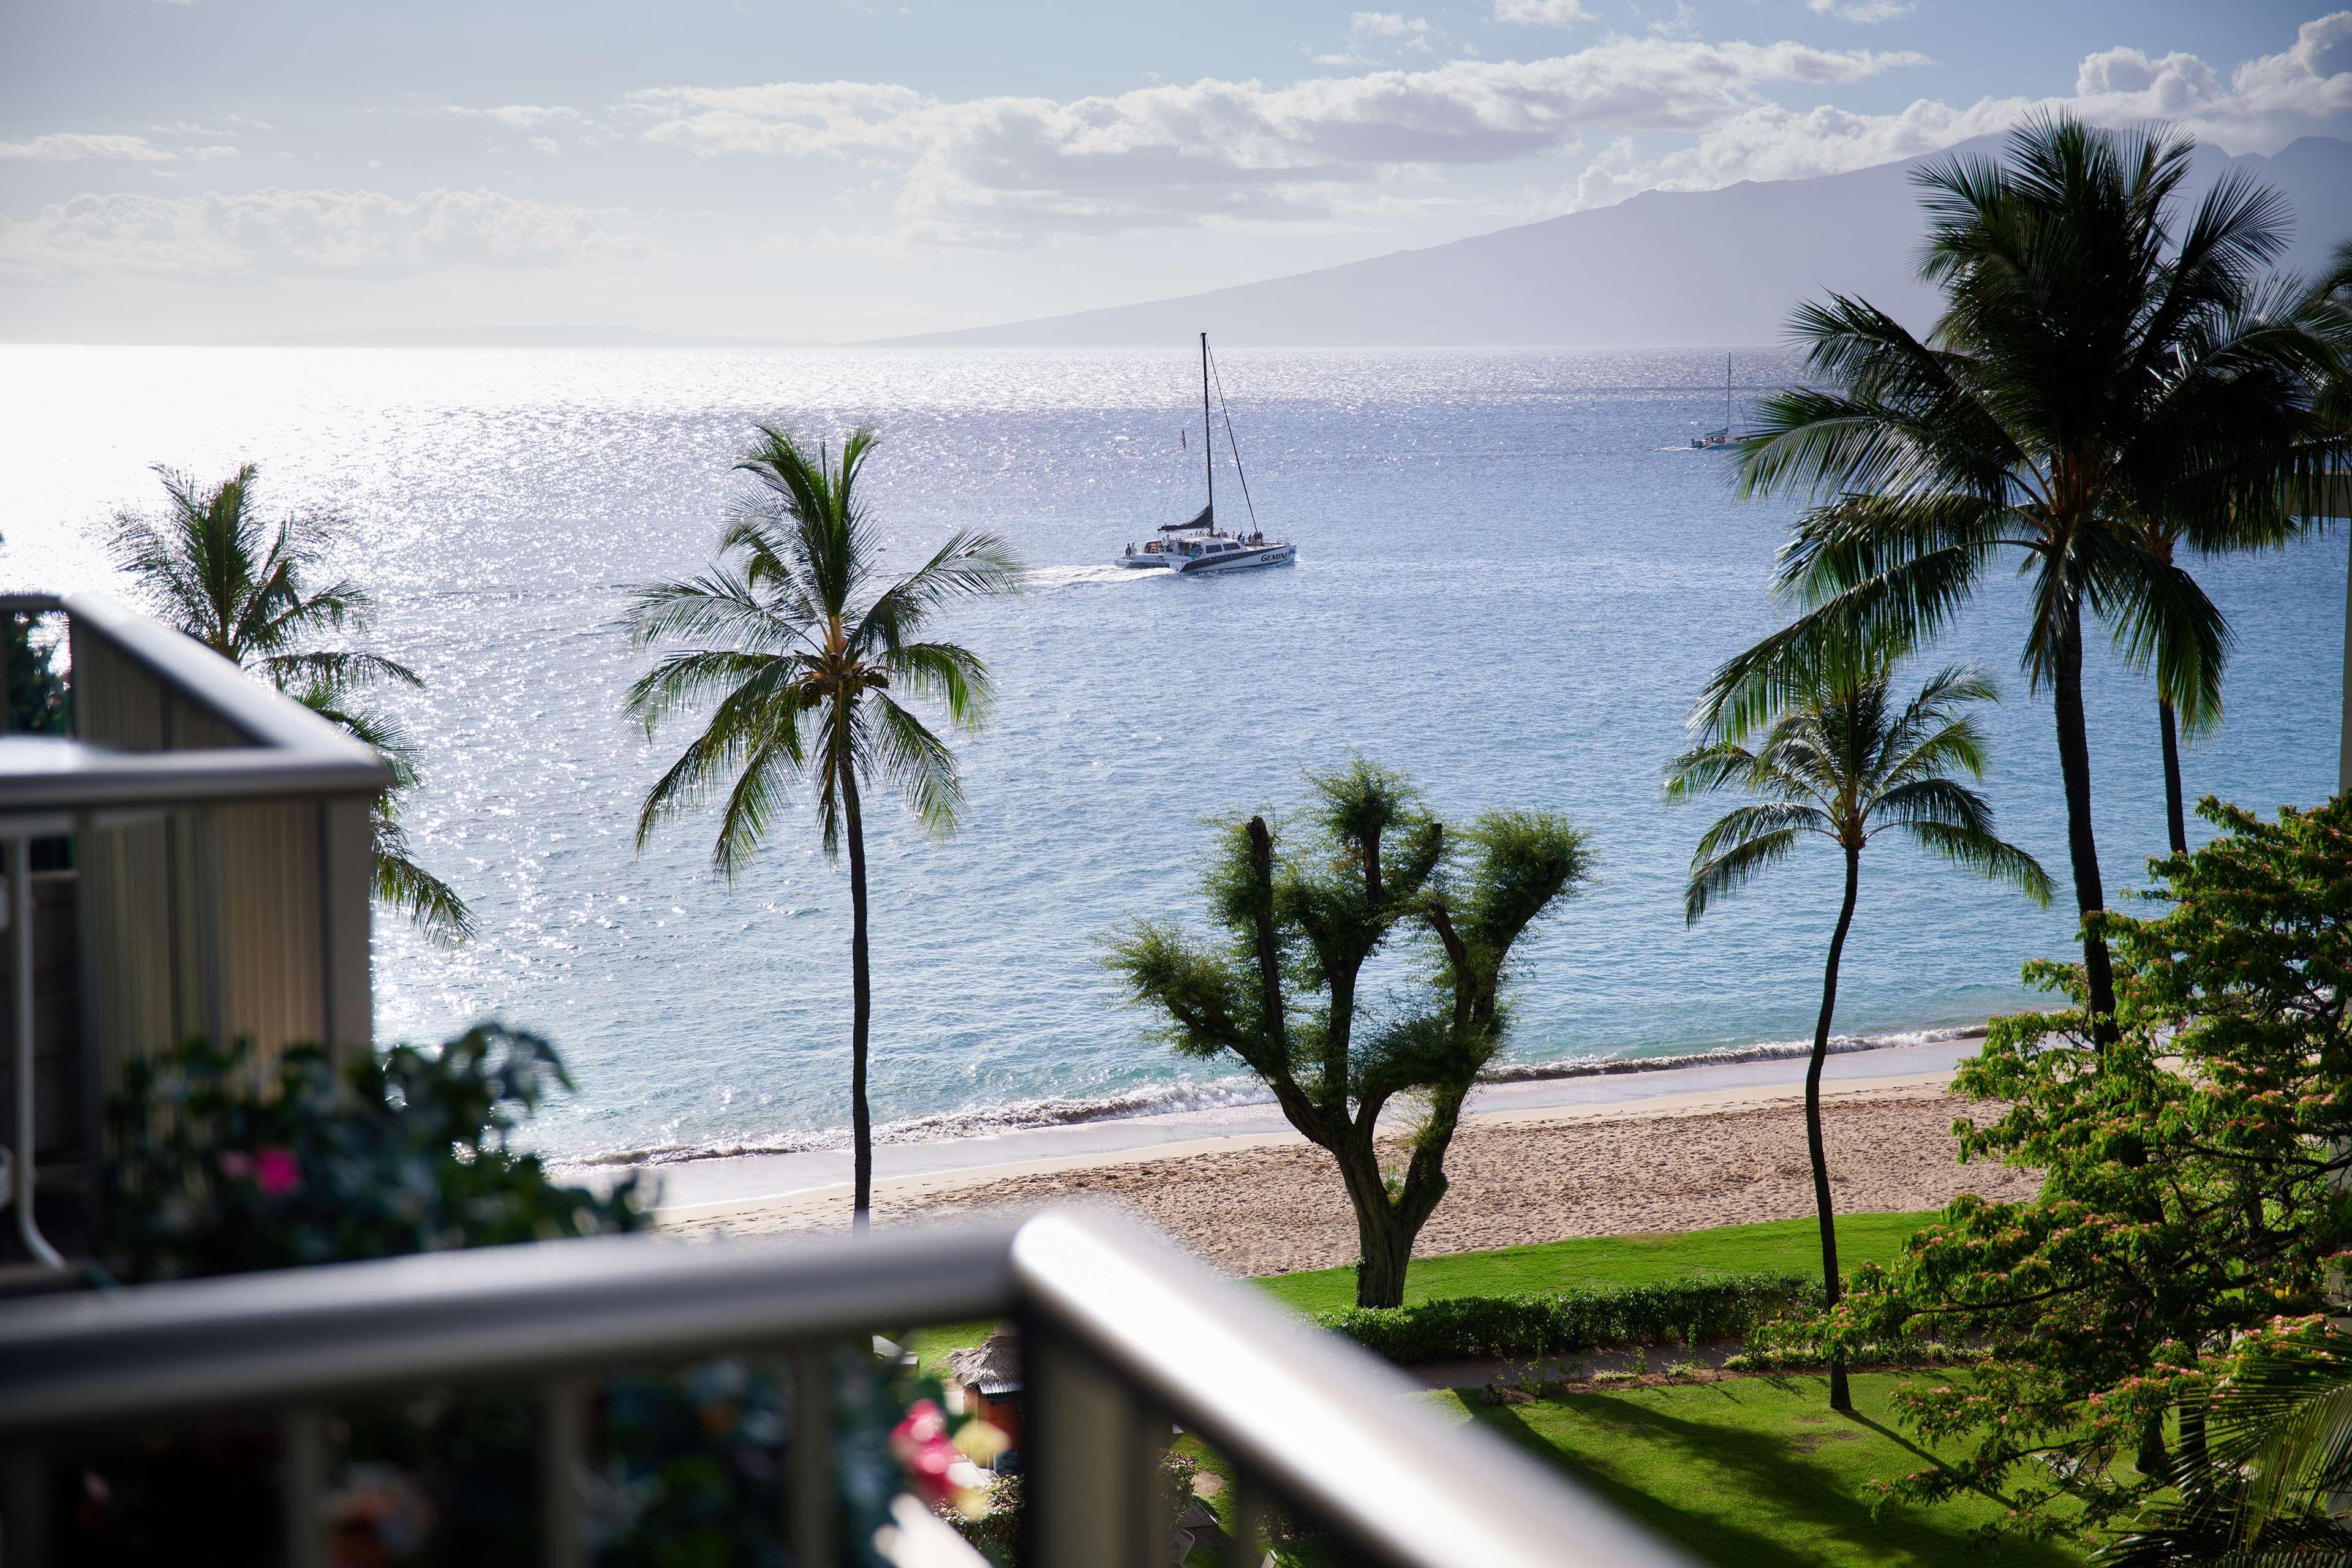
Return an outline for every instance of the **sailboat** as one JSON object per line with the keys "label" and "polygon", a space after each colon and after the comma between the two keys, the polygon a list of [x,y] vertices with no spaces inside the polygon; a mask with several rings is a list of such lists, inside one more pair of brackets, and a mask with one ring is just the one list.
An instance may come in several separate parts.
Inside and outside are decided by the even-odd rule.
{"label": "sailboat", "polygon": [[[1226,434],[1251,522],[1248,531],[1229,534],[1218,527],[1215,520],[1213,427],[1211,397],[1213,367],[1206,331],[1201,337],[1206,503],[1200,512],[1186,521],[1163,525],[1139,549],[1131,542],[1115,563],[1122,567],[1166,569],[1180,574],[1202,574],[1293,563],[1297,553],[1293,542],[1267,539],[1257,524],[1229,413],[1225,415]],[[1221,384],[1216,401],[1223,407]]]}
{"label": "sailboat", "polygon": [[1723,428],[1707,432],[1691,438],[1690,445],[1694,449],[1709,449],[1731,447],[1737,438],[1732,428],[1732,356],[1727,353],[1726,377],[1726,423]]}

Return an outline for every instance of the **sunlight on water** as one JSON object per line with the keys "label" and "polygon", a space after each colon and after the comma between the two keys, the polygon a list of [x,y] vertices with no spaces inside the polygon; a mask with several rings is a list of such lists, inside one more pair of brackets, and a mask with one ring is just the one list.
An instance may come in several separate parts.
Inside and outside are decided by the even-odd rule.
{"label": "sunlight on water", "polygon": [[[1185,582],[1107,564],[1123,544],[1199,507],[1199,419],[1188,353],[173,350],[0,347],[14,462],[0,583],[59,589],[110,584],[101,542],[112,510],[152,503],[154,461],[215,477],[251,458],[278,503],[331,506],[352,524],[337,566],[379,594],[374,646],[420,668],[429,689],[384,700],[423,742],[426,783],[409,815],[419,853],[476,902],[483,938],[448,955],[391,926],[376,939],[381,1033],[435,1038],[491,1011],[553,1037],[584,1091],[543,1120],[538,1137],[555,1152],[801,1146],[829,1141],[846,1116],[846,887],[796,817],[731,889],[709,869],[709,824],[682,825],[633,852],[635,801],[682,734],[650,747],[618,719],[618,697],[641,666],[615,629],[625,584],[701,566],[731,489],[728,466],[760,417],[830,434],[868,419],[884,433],[869,496],[901,561],[962,524],[1003,531],[1035,568],[1027,596],[959,612],[950,629],[988,655],[1003,697],[987,734],[965,747],[971,812],[955,841],[933,846],[888,812],[875,817],[876,1113],[912,1137],[1230,1099],[1232,1084],[1171,1060],[1103,975],[1099,942],[1129,919],[1190,911],[1207,816],[1294,800],[1301,773],[1361,752],[1412,772],[1440,807],[1558,806],[1592,833],[1601,880],[1525,946],[1513,1058],[1680,1054],[1806,1035],[1836,890],[1825,863],[1793,868],[1685,931],[1679,882],[1704,811],[1667,811],[1657,786],[1689,700],[1714,665],[1774,623],[1765,583],[1788,511],[1735,500],[1726,455],[1689,451],[1689,435],[1721,423],[1720,353],[1242,353],[1222,362],[1261,521],[1301,548],[1296,569]],[[2200,570],[2241,631],[2225,730],[2189,756],[2190,785],[2266,809],[2332,789],[2345,562],[2341,541]],[[2020,1002],[2019,962],[2062,947],[2072,923],[1897,851],[1874,852],[1843,986],[1841,1029],[1878,1033],[1964,1023]],[[2059,871],[2065,856],[2048,710],[2016,677],[2019,600],[2004,580],[1950,646],[2003,678],[1992,793],[2010,832]],[[2099,833],[2110,886],[2131,881],[2164,834],[2153,697],[2102,654],[2090,675]],[[1777,380],[1784,363],[1748,354],[1742,380]]]}

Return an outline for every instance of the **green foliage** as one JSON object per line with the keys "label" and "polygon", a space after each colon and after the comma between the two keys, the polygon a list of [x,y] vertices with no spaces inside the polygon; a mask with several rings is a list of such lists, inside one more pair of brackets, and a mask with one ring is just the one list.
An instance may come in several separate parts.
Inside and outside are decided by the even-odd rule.
{"label": "green foliage", "polygon": [[[2347,335],[2344,311],[2264,275],[2284,250],[2291,217],[2276,192],[2233,173],[2189,205],[2194,143],[2165,127],[2108,132],[2062,115],[2035,117],[2011,132],[2003,159],[1953,153],[1916,172],[1929,228],[1921,271],[1943,293],[1943,312],[1924,340],[1868,301],[1841,296],[1799,308],[1791,328],[1807,347],[1807,384],[1766,400],[1739,458],[1746,488],[1807,503],[1780,559],[1777,587],[1806,606],[1799,619],[1722,667],[1706,690],[1707,710],[1752,723],[1808,685],[1823,658],[1843,645],[1907,654],[1947,630],[2005,562],[2023,575],[2030,608],[2021,660],[2033,686],[2052,690],[2077,910],[2087,918],[2106,904],[2089,806],[2094,793],[2081,684],[2086,620],[2104,621],[2130,662],[2154,666],[2161,696],[2199,719],[2219,711],[2221,670],[2232,636],[2223,615],[2148,527],[2200,552],[2273,542],[2295,531],[2291,500],[2313,477],[2346,462],[2345,431],[2318,405]],[[2085,989],[2095,1015],[2114,1009],[2110,959],[2095,922],[2083,928]]]}
{"label": "green foliage", "polygon": [[1827,1343],[1924,1334],[1982,1343],[1990,1355],[1972,1381],[1907,1388],[1900,1403],[1906,1420],[1932,1442],[1971,1444],[1964,1458],[1904,1480],[1903,1495],[1935,1499],[1966,1488],[2006,1490],[2025,1530],[2052,1529],[2053,1501],[2099,1526],[2134,1514],[2168,1479],[2164,1425],[2172,1411],[2199,1408],[2232,1338],[2281,1314],[2317,1310],[2329,1259],[2352,1246],[2352,1201],[2339,1185],[2352,1152],[2352,796],[2306,813],[2285,807],[2273,823],[2208,799],[2200,810],[2223,832],[2203,849],[2155,863],[2169,909],[2151,918],[2100,917],[2117,958],[2116,1037],[2094,1034],[2078,969],[2041,963],[2028,973],[2072,994],[2074,1007],[1996,1020],[1981,1055],[1960,1070],[1956,1088],[2004,1109],[1981,1128],[1958,1123],[1964,1158],[1993,1158],[2045,1172],[2042,1194],[2023,1204],[1962,1196],[1916,1235],[1893,1267],[1859,1270],[1846,1302],[1823,1323]]}
{"label": "green foliage", "polygon": [[1580,1353],[1597,1349],[1638,1345],[1688,1345],[1694,1330],[1702,1342],[1744,1337],[1762,1319],[1788,1310],[1820,1305],[1820,1280],[1794,1273],[1759,1273],[1509,1298],[1451,1298],[1396,1308],[1352,1310],[1318,1314],[1318,1323],[1399,1364]]}
{"label": "green foliage", "polygon": [[752,449],[736,467],[760,487],[724,529],[719,563],[698,577],[647,584],[635,591],[628,616],[634,646],[670,649],[627,693],[625,710],[651,736],[669,719],[708,710],[701,731],[647,792],[637,820],[640,848],[660,823],[725,794],[712,863],[730,879],[740,873],[782,807],[785,786],[802,777],[813,787],[824,848],[833,856],[855,824],[860,785],[895,788],[927,831],[950,833],[961,812],[961,787],[951,750],[900,699],[935,699],[958,730],[977,729],[993,695],[986,664],[968,648],[923,637],[937,612],[956,598],[1017,592],[1022,570],[1001,538],[958,530],[916,571],[875,590],[883,545],[858,482],[877,438],[870,429],[853,432],[836,459],[778,426],[761,426]]}
{"label": "green foliage", "polygon": [[2352,1563],[2352,1535],[2342,1527],[2341,1500],[2352,1481],[2352,1340],[2323,1316],[2281,1321],[2247,1335],[2208,1366],[2215,1380],[2210,1402],[2191,1417],[2201,1421],[2198,1444],[2184,1443],[2172,1493],[2158,1498],[2098,1555],[2108,1568],[2250,1568],[2289,1562],[2298,1568],[2342,1568]]}
{"label": "green foliage", "polygon": [[1670,801],[1728,788],[1759,797],[1760,804],[1736,808],[1706,829],[1694,853],[1685,898],[1686,922],[1696,923],[1711,903],[1738,890],[1753,875],[1788,857],[1807,837],[1823,839],[1852,855],[1890,831],[1982,876],[2009,882],[2044,905],[2051,897],[2050,880],[2033,858],[1996,837],[1990,804],[1959,778],[1981,779],[1988,753],[1971,710],[1999,700],[1991,680],[1971,669],[1953,665],[1934,673],[1906,702],[1895,700],[1891,661],[1872,657],[1860,662],[1830,660],[1811,667],[1785,693],[1785,705],[1770,712],[1759,745],[1744,744],[1743,722],[1760,716],[1734,710],[1716,716],[1707,742],[1674,760],[1666,786]]}
{"label": "green foliage", "polygon": [[[125,1281],[184,1278],[642,1229],[647,1224],[634,1175],[604,1195],[551,1182],[538,1157],[510,1147],[522,1121],[568,1081],[553,1048],[535,1036],[486,1025],[431,1052],[399,1047],[338,1074],[317,1049],[292,1050],[264,1073],[243,1045],[221,1051],[197,1040],[158,1060],[132,1062],[108,1111],[113,1145],[100,1245],[107,1264]],[[844,1564],[881,1566],[869,1543],[909,1478],[899,1447],[912,1401],[942,1396],[935,1381],[902,1389],[891,1366],[845,1349],[831,1356],[824,1389],[799,1390],[777,1357],[720,1357],[672,1371],[625,1372],[597,1379],[590,1405],[597,1484],[589,1489],[585,1526],[599,1562],[623,1568],[707,1563],[782,1564],[782,1470],[794,1400],[815,1393],[830,1404]],[[341,1474],[328,1504],[339,1542],[372,1562],[527,1561],[536,1542],[536,1436],[530,1399],[500,1390],[416,1388],[394,1404],[341,1409]],[[78,1502],[66,1510],[76,1562],[154,1562],[165,1531],[192,1536],[193,1561],[266,1561],[275,1536],[276,1501],[246,1478],[272,1468],[236,1432],[207,1431],[185,1441],[147,1440],[93,1447],[68,1468]]]}
{"label": "green foliage", "polygon": [[10,733],[57,735],[68,732],[68,687],[64,678],[56,670],[53,646],[35,640],[32,634],[37,616],[12,613],[0,616],[0,658],[5,658],[8,729]]}
{"label": "green foliage", "polygon": [[[1557,814],[1492,811],[1451,835],[1402,775],[1358,758],[1335,773],[1309,775],[1311,793],[1297,829],[1282,831],[1255,816],[1223,828],[1203,882],[1214,934],[1205,939],[1171,922],[1140,921],[1114,940],[1108,962],[1134,1003],[1166,1016],[1168,1041],[1180,1055],[1213,1059],[1230,1053],[1269,1086],[1289,1123],[1335,1158],[1356,1214],[1361,1254],[1358,1302],[1368,1307],[1400,1303],[1413,1238],[1447,1190],[1443,1163],[1466,1094],[1502,1044],[1508,1017],[1503,996],[1513,946],[1533,923],[1590,876],[1585,837]],[[1357,993],[1362,967],[1400,938],[1414,943],[1423,983],[1368,1017]],[[1422,1103],[1404,1171],[1382,1171],[1373,1136],[1382,1109],[1407,1095]]]}
{"label": "green foliage", "polygon": [[331,645],[365,627],[374,609],[371,595],[351,580],[317,581],[341,531],[341,521],[328,514],[296,511],[271,526],[262,515],[258,470],[249,462],[210,489],[186,474],[157,466],[167,500],[160,517],[119,512],[109,542],[110,553],[169,622],[229,660],[261,677],[380,752],[394,775],[394,788],[372,804],[375,898],[407,917],[434,942],[454,948],[475,934],[475,920],[461,896],[415,860],[399,820],[400,800],[417,784],[414,751],[397,724],[354,701],[357,693],[382,682],[418,689],[424,682],[413,669],[382,655]]}
{"label": "green foliage", "polygon": [[551,1182],[537,1155],[511,1149],[510,1135],[555,1087],[571,1087],[553,1048],[535,1036],[493,1025],[478,1026],[432,1052],[403,1045],[336,1071],[318,1048],[296,1047],[262,1074],[243,1042],[223,1050],[197,1039],[162,1058],[131,1061],[107,1110],[111,1144],[99,1252],[122,1280],[163,1279],[640,1229],[646,1225],[634,1174],[604,1195]]}

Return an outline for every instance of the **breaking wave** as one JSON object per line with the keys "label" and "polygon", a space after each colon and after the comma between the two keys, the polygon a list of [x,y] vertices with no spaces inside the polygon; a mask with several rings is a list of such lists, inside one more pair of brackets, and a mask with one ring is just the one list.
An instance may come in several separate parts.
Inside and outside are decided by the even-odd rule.
{"label": "breaking wave", "polygon": [[[1180,1083],[1093,1098],[1062,1097],[979,1107],[877,1124],[873,1134],[877,1145],[945,1142],[1101,1121],[1270,1104],[1273,1098],[1254,1080],[1232,1079],[1203,1083]],[[1499,1066],[1481,1075],[1481,1083],[1500,1084],[1572,1079],[1801,1058],[1811,1050],[1811,1041],[1792,1038],[1669,1056],[1584,1058]],[[567,1167],[652,1166],[740,1156],[789,1154],[845,1149],[850,1144],[850,1129],[835,1127],[768,1140],[672,1145],[619,1150],[556,1162]],[[1832,1055],[1981,1038],[1986,1026],[1980,1024],[1874,1035],[1833,1035],[1827,1049]]]}
{"label": "breaking wave", "polygon": [[[1549,1062],[1505,1065],[1481,1074],[1481,1082],[1504,1083],[1559,1079],[1800,1058],[1809,1055],[1812,1045],[1810,1039],[1790,1039],[1662,1057],[1570,1058]],[[1875,1035],[1833,1035],[1826,1050],[1832,1055],[1981,1038],[1987,1027],[1980,1024]]]}

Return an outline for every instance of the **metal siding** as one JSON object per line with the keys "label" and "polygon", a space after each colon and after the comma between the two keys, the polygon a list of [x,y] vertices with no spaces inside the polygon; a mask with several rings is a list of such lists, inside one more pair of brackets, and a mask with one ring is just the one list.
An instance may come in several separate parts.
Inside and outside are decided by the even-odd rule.
{"label": "metal siding", "polygon": [[[373,892],[373,833],[366,796],[227,805],[174,812],[162,819],[80,832],[83,1037],[91,1051],[93,1088],[110,1093],[129,1059],[162,1051],[194,1035],[250,1039],[262,1064],[293,1043],[322,1043],[346,1059],[373,1042],[369,933]],[[70,623],[76,732],[83,740],[131,751],[245,749],[251,740],[181,694],[110,637],[77,619]]]}
{"label": "metal siding", "polygon": [[100,1090],[108,1093],[118,1086],[124,1062],[169,1046],[175,1035],[172,924],[166,870],[167,837],[164,824],[153,821],[123,827],[89,829],[78,837],[84,929],[90,945],[84,969],[88,1037],[95,1047]]}
{"label": "metal siding", "polygon": [[322,940],[316,891],[319,876],[318,803],[302,801],[221,807],[211,813],[216,860],[217,899],[215,916],[221,961],[221,1014],[231,1037],[250,1038],[260,1054],[270,1057],[292,1044],[324,1043],[327,1032]]}

